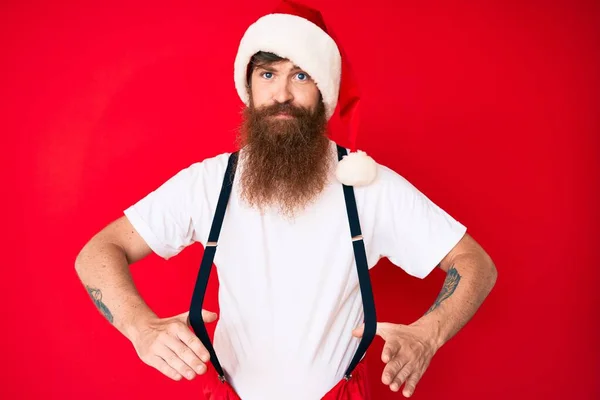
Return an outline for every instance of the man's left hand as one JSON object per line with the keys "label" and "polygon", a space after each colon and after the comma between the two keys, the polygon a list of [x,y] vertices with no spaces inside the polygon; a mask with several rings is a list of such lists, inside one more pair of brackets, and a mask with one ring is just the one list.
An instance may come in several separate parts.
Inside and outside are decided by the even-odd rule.
{"label": "man's left hand", "polygon": [[[410,397],[414,392],[417,384],[425,372],[438,348],[430,333],[422,327],[415,325],[406,325],[387,323],[378,323],[376,333],[385,341],[381,359],[386,364],[382,377],[382,382],[390,387],[392,391],[397,392],[406,381],[403,393],[404,397]],[[356,329],[351,333],[356,337],[362,337],[364,325]]]}

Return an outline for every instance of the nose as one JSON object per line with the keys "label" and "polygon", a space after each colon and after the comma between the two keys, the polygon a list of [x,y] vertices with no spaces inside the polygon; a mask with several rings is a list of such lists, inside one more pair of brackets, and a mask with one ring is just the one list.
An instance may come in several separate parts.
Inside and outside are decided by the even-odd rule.
{"label": "nose", "polygon": [[273,95],[273,100],[281,104],[288,103],[286,102],[291,102],[294,98],[289,86],[289,82],[286,80],[281,80],[276,86]]}

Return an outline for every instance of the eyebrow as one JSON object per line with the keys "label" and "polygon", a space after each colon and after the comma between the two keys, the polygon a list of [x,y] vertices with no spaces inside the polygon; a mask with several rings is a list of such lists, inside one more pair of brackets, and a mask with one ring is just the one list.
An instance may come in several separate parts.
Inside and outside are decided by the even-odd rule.
{"label": "eyebrow", "polygon": [[[269,65],[260,65],[256,67],[256,70],[263,70],[267,72],[277,72],[277,70]],[[294,67],[290,70],[292,71],[296,71],[301,70],[299,71],[304,71],[303,69],[298,66],[294,65]]]}

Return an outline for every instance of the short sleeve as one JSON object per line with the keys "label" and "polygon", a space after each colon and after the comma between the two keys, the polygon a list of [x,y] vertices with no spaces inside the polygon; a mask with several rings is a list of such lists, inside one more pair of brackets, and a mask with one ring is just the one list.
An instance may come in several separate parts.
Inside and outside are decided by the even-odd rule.
{"label": "short sleeve", "polygon": [[196,163],[180,171],[165,182],[159,187],[131,206],[124,211],[125,215],[136,230],[155,253],[164,259],[168,259],[178,254],[186,247],[194,243],[196,239],[193,220],[195,192],[202,179],[202,163]]}
{"label": "short sleeve", "polygon": [[384,166],[380,166],[380,195],[376,215],[377,220],[376,227],[377,240],[381,256],[386,257],[394,264],[400,267],[412,276],[423,278],[427,276],[462,238],[466,232],[466,227],[431,200],[403,177],[394,171]]}

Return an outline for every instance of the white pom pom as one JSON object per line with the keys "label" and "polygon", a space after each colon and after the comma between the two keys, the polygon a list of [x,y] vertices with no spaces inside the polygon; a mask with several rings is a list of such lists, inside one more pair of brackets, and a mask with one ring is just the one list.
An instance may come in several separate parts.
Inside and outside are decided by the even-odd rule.
{"label": "white pom pom", "polygon": [[377,173],[377,164],[373,159],[364,152],[359,150],[359,151],[352,153],[352,152],[345,156],[343,158],[337,165],[336,174],[337,179],[343,184],[350,186],[364,186],[369,184],[375,180]]}

